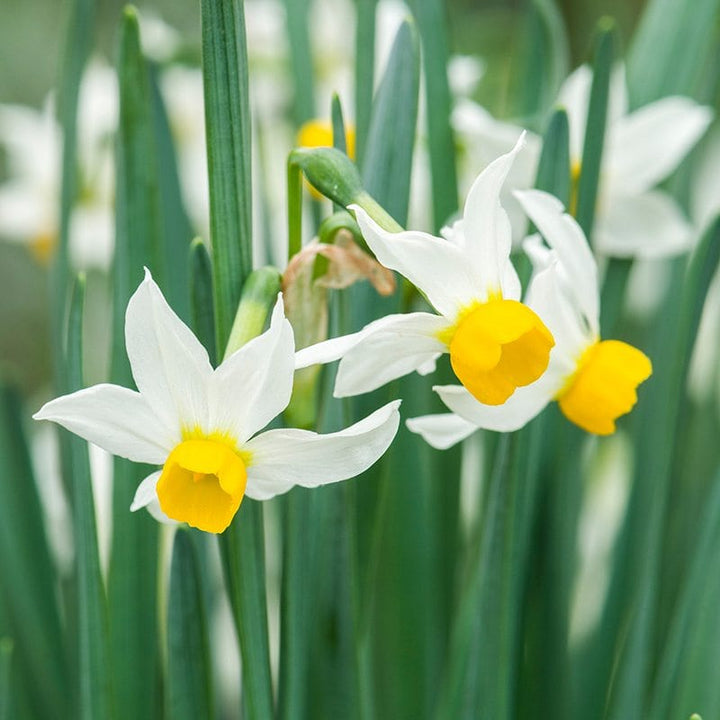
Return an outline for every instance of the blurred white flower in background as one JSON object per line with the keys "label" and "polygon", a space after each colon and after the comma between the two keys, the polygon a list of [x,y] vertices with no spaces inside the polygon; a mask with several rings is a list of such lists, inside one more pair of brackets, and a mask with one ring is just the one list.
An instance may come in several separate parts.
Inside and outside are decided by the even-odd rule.
{"label": "blurred white flower in background", "polygon": [[[594,250],[599,254],[617,257],[662,257],[683,252],[691,246],[696,236],[692,226],[672,196],[654,187],[670,175],[704,133],[712,119],[712,111],[688,98],[677,96],[667,97],[629,113],[624,67],[619,65],[611,76],[606,134],[597,208],[592,240]],[[464,138],[471,162],[483,164],[486,154],[496,155],[511,146],[520,134],[521,128],[495,119],[482,108],[467,100],[457,107],[453,123]],[[582,65],[567,78],[559,93],[558,105],[566,109],[569,121],[571,170],[574,196],[581,169],[582,150],[593,71]],[[519,160],[508,187],[523,189],[533,187],[542,142],[540,136],[530,136],[524,158]],[[515,237],[520,240],[525,230],[525,224],[515,226]]]}
{"label": "blurred white flower in background", "polygon": [[[0,235],[4,240],[27,244],[41,261],[49,260],[57,244],[58,237],[61,157],[61,133],[56,119],[54,97],[46,98],[42,111],[17,105],[0,105],[0,144],[6,149],[8,177],[0,186]],[[70,219],[70,256],[72,265],[77,269],[96,267],[107,268],[112,254],[114,225],[113,214],[113,141],[117,120],[117,84],[114,71],[97,57],[88,64],[81,83],[78,114],[78,141],[79,197]]]}

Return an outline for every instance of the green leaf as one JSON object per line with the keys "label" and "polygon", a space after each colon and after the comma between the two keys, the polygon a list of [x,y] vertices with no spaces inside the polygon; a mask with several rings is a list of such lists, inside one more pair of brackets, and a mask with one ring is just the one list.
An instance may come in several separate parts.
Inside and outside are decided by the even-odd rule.
{"label": "green leaf", "polygon": [[447,42],[447,25],[445,17],[445,4],[440,0],[414,0],[412,5],[422,43],[425,86],[427,125],[432,184],[433,218],[434,231],[438,231],[458,208],[458,192],[455,162],[455,144],[450,119],[452,104],[447,72],[448,55]]}
{"label": "green leaf", "polygon": [[[243,688],[243,703],[248,718],[260,720],[273,717],[273,701],[268,636],[263,519],[262,504],[246,497],[230,526],[219,538],[225,576],[242,656]],[[245,284],[235,319],[231,341],[225,352],[233,352],[245,341],[260,333],[277,294],[272,288],[277,286],[278,272],[265,267],[251,274]]]}
{"label": "green leaf", "polygon": [[[611,717],[622,718],[643,715],[645,698],[637,689],[646,687],[654,660],[654,649],[657,638],[653,636],[659,594],[659,577],[676,435],[678,431],[688,366],[709,284],[720,260],[720,218],[705,232],[684,273],[682,260],[675,261],[675,279],[679,286],[668,294],[665,311],[657,328],[653,354],[653,375],[646,383],[647,387],[641,394],[634,425],[636,449],[635,480],[629,502],[625,525],[615,551],[614,573],[600,633],[598,681],[609,679],[611,666],[614,677],[610,705]],[[673,337],[672,347],[668,347],[667,337]]]}
{"label": "green leaf", "polygon": [[307,717],[308,689],[308,674],[310,659],[310,640],[312,611],[316,611],[313,602],[317,593],[317,576],[318,524],[323,521],[314,510],[317,505],[315,491],[304,488],[294,488],[283,501],[283,555],[280,609],[280,631],[281,635],[278,698],[278,714],[281,719],[290,720]]}
{"label": "green leaf", "polygon": [[577,196],[574,212],[576,218],[587,238],[591,240],[597,201],[606,125],[610,80],[614,58],[614,23],[606,19],[601,21],[598,26],[593,67],[593,78],[589,102],[580,174],[577,186]]}
{"label": "green leaf", "polygon": [[56,597],[57,573],[52,563],[43,521],[43,512],[37,491],[26,439],[23,430],[23,414],[18,393],[0,384],[0,455],[3,473],[0,488],[0,591],[14,646],[13,661],[21,671],[21,677],[32,679],[27,698],[36,717],[70,717],[70,709],[69,684],[67,660]]}
{"label": "green leaf", "polygon": [[268,635],[264,556],[263,511],[261,503],[245,498],[231,525],[220,538],[220,546],[230,601],[238,634],[242,658],[243,680],[243,702],[247,712],[246,717],[252,720],[265,720],[273,717],[273,704]]}
{"label": "green leaf", "polygon": [[375,69],[375,42],[376,10],[377,0],[356,0],[357,16],[355,40],[355,61],[356,157],[361,163],[364,153],[371,114]]}
{"label": "green leaf", "polygon": [[[157,173],[157,157],[148,70],[141,52],[137,15],[133,8],[128,7],[123,14],[118,69],[120,100],[116,166],[116,244],[113,271],[113,336],[111,378],[116,384],[132,387],[133,382],[124,346],[124,317],[129,297],[141,281],[143,265],[151,266],[161,276],[159,188]],[[132,718],[153,718],[157,715],[158,689],[156,674],[158,670],[157,619],[157,563],[158,541],[157,523],[146,512],[130,513],[129,509],[137,486],[154,468],[115,457],[113,467],[113,532],[108,583],[108,588],[113,676],[114,706]]]}
{"label": "green leaf", "polygon": [[541,156],[539,161],[535,184],[535,188],[554,194],[567,208],[570,200],[571,183],[568,116],[565,110],[560,108],[553,113],[548,124],[543,140]]}
{"label": "green leaf", "polygon": [[[429,718],[438,693],[436,679],[442,671],[442,643],[438,640],[444,621],[441,614],[448,589],[441,586],[446,568],[439,565],[443,506],[433,504],[443,478],[432,475],[431,448],[419,437],[402,426],[382,461],[375,545],[366,582],[372,590],[363,610],[369,614],[369,626],[363,629],[371,634],[376,717]],[[403,411],[410,417],[430,412],[431,383],[435,380],[414,373],[398,380],[393,395],[403,397]]]}
{"label": "green leaf", "polygon": [[527,575],[532,525],[537,492],[538,420],[520,431],[502,437],[491,479],[478,542],[471,549],[473,555],[453,627],[450,652],[437,715],[438,719],[484,717],[503,720],[514,717],[517,680],[522,651],[520,622]]}
{"label": "green leaf", "polygon": [[174,720],[194,720],[198,718],[213,718],[211,668],[207,632],[207,619],[204,605],[198,555],[193,543],[192,531],[181,528],[175,534],[172,554],[167,622],[168,659],[167,664],[168,690],[168,716]]}
{"label": "green leaf", "polygon": [[212,272],[211,261],[205,243],[199,238],[195,238],[190,247],[191,305],[191,324],[194,332],[209,354],[212,366],[216,364],[215,339],[215,330],[213,304]]}
{"label": "green leaf", "polygon": [[61,182],[58,245],[53,266],[52,279],[54,302],[52,306],[53,357],[56,363],[56,384],[59,391],[64,392],[65,388],[64,370],[60,366],[65,358],[64,349],[67,305],[70,282],[69,257],[69,232],[71,211],[78,195],[77,134],[77,117],[79,92],[82,76],[92,45],[95,4],[94,0],[73,0],[68,21],[59,91],[59,103],[58,112],[62,136]]}
{"label": "green leaf", "polygon": [[308,21],[309,5],[307,0],[285,0],[284,4],[290,52],[290,70],[293,80],[293,114],[296,126],[298,127],[315,116],[315,110],[313,88],[313,81],[314,75]]}
{"label": "green leaf", "polygon": [[[112,717],[109,633],[106,598],[100,566],[93,496],[87,443],[76,437],[69,437],[71,456],[74,521],[73,525],[78,584],[77,597],[77,615],[79,651],[79,717],[87,720]],[[67,359],[69,390],[73,392],[82,388],[82,327],[85,281],[82,275],[76,281],[71,301],[68,328]]]}
{"label": "green leaf", "polygon": [[[702,707],[700,693],[715,697],[715,707],[703,707],[703,712],[710,718],[720,710],[720,698],[715,688],[714,669],[717,665],[705,657],[699,662],[697,647],[703,643],[703,638],[716,638],[720,632],[720,626],[716,612],[707,613],[706,608],[715,608],[720,594],[720,583],[715,577],[716,573],[708,573],[708,568],[716,567],[720,559],[720,472],[715,477],[711,495],[708,500],[700,526],[699,536],[690,558],[691,564],[674,612],[667,640],[661,653],[658,672],[654,683],[650,709],[651,717],[683,717],[678,705],[683,701],[688,709],[685,715],[693,709]],[[714,649],[715,662],[720,661],[720,653]],[[703,690],[704,685],[710,692]]]}
{"label": "green leaf", "polygon": [[10,674],[13,651],[13,643],[11,639],[6,637],[0,637],[0,720],[10,720]]}
{"label": "green leaf", "polygon": [[396,36],[383,78],[375,96],[368,134],[367,144],[361,169],[364,187],[402,227],[406,224],[409,200],[410,179],[417,118],[419,75],[419,50],[417,34],[414,24],[408,19],[401,24]]}
{"label": "green leaf", "polygon": [[202,28],[202,52],[210,200],[210,219],[213,260],[216,336],[218,356],[222,356],[227,341],[243,283],[252,268],[251,118],[249,104],[248,71],[243,4],[238,0],[201,0]]}
{"label": "green leaf", "polygon": [[718,0],[650,0],[646,5],[628,53],[628,82],[632,107],[638,107],[672,94],[693,94],[701,74],[712,60],[720,7]]}
{"label": "green leaf", "polygon": [[163,290],[168,303],[183,320],[188,321],[190,295],[188,291],[190,280],[187,258],[193,231],[184,206],[177,164],[176,154],[166,109],[158,86],[157,69],[153,66],[150,73],[150,87],[155,144],[158,164],[157,177],[159,195],[161,237],[157,240],[162,258],[161,267],[164,273],[156,280]]}
{"label": "green leaf", "polygon": [[570,63],[570,51],[565,27],[561,13],[553,0],[531,0],[527,19],[528,31],[523,57],[523,68],[521,77],[519,116],[529,118],[542,116],[557,96],[560,86],[567,76]]}

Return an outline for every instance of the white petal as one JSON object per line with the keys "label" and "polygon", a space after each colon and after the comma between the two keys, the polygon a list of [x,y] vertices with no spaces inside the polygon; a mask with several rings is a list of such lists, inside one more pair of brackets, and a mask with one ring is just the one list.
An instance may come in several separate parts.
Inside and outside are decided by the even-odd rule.
{"label": "white petal", "polygon": [[493,406],[481,404],[462,386],[435,386],[434,389],[449,409],[477,427],[502,432],[510,432],[521,428],[542,411],[563,384],[556,373],[547,371],[540,379],[529,386],[518,388],[504,404]]}
{"label": "white petal", "polygon": [[595,248],[598,254],[623,258],[642,257],[648,258],[670,256],[690,249],[696,237],[694,230],[686,219],[677,203],[666,193],[659,191],[649,191],[636,196],[614,196],[608,199],[606,210],[598,216],[594,233]]}
{"label": "white petal", "polygon": [[720,165],[720,128],[715,127],[704,142],[694,175],[690,194],[691,216],[697,225],[703,228],[713,220],[720,210],[720,173],[718,169]]}
{"label": "white petal", "polygon": [[168,427],[197,426],[207,431],[207,382],[212,372],[207,353],[190,329],[181,321],[168,304],[146,268],[144,279],[129,301],[126,313],[125,332],[127,351],[135,381],[139,390],[148,403]]}
{"label": "white petal", "polygon": [[573,217],[565,213],[562,203],[552,195],[541,191],[533,190],[515,193],[530,218],[537,227],[547,242],[557,253],[560,262],[564,267],[568,281],[572,284],[572,291],[581,310],[593,330],[597,332],[599,315],[599,296],[596,263],[581,229]]}
{"label": "white petal", "polygon": [[130,511],[134,512],[147,506],[152,500],[157,499],[156,486],[163,471],[156,471],[145,478],[140,484],[137,489],[130,507]]}
{"label": "white petal", "polygon": [[637,194],[651,188],[670,174],[704,133],[712,119],[713,114],[710,108],[698,105],[689,98],[676,96],[664,98],[644,107],[619,121],[612,127],[609,139],[608,158],[606,166],[609,190],[613,195],[627,193]]}
{"label": "white petal", "polygon": [[295,353],[295,370],[317,364],[325,364],[341,358],[364,337],[370,332],[372,327],[380,321],[374,321],[360,331],[328,340],[303,348]]}
{"label": "white petal", "polygon": [[160,506],[156,491],[157,483],[161,475],[162,471],[157,471],[144,479],[138,487],[129,511],[134,512],[144,507],[155,520],[164,524],[171,525],[179,525],[178,521],[169,518],[162,510]]}
{"label": "white petal", "polygon": [[158,498],[156,497],[145,506],[146,509],[154,519],[164,524],[177,526],[181,523],[167,516],[161,509]]}
{"label": "white petal", "polygon": [[244,345],[218,367],[210,381],[211,402],[210,413],[210,424],[211,428],[231,433],[240,444],[263,427],[287,407],[291,396],[294,368],[294,339],[291,325],[284,315],[282,296],[279,295],[272,315],[269,329]]}
{"label": "white petal", "polygon": [[350,478],[366,470],[386,451],[396,434],[399,423],[399,401],[393,401],[357,423],[339,432],[323,435],[308,431],[293,429],[283,429],[271,430],[250,440],[243,449],[252,453],[252,460],[248,470],[247,496],[256,499],[265,499],[284,492],[296,485],[314,487]]}
{"label": "white petal", "polygon": [[[462,225],[468,255],[481,290],[485,292],[485,298],[490,293],[507,290],[503,286],[503,280],[506,276],[512,241],[510,221],[500,202],[500,193],[514,160],[525,144],[525,133],[523,133],[511,151],[495,160],[477,177],[468,194],[465,204]],[[504,292],[505,296],[510,297],[509,293]]]}
{"label": "white petal", "polygon": [[179,433],[174,433],[163,424],[139,393],[116,385],[100,384],[53,400],[44,405],[33,417],[37,420],[50,420],[113,454],[138,462],[160,464],[164,462],[169,452],[180,440]]}
{"label": "white petal", "polygon": [[[523,131],[522,127],[494,119],[485,109],[470,101],[462,99],[453,110],[452,121],[457,131],[466,156],[463,164],[466,166],[461,174],[476,176],[478,169],[485,168],[498,157],[512,150]],[[513,234],[513,246],[519,245],[527,231],[527,219],[512,193],[516,189],[527,189],[533,187],[542,145],[542,139],[529,131],[526,135],[526,144],[516,157],[508,174],[500,195],[500,201],[507,213],[511,223]],[[460,188],[466,196],[470,183],[466,182],[467,187]]]}
{"label": "white petal", "polygon": [[411,313],[402,315],[392,315],[375,322],[372,331],[366,333],[343,357],[339,366],[334,391],[335,397],[346,397],[371,391],[395,379],[421,368],[447,350],[446,345],[438,339],[438,334],[451,325],[445,318],[427,313]]}
{"label": "white petal", "polygon": [[478,430],[477,425],[453,413],[443,413],[416,417],[407,420],[406,425],[409,430],[422,436],[425,441],[434,448],[442,450],[450,448],[465,439]]}
{"label": "white petal", "polygon": [[[556,343],[551,351],[550,362],[567,375],[575,369],[576,359],[589,344],[595,340],[596,329],[589,327],[578,310],[574,298],[568,291],[568,283],[555,251],[539,247],[532,252],[535,271],[528,287],[526,304],[535,311],[551,332]],[[537,257],[542,262],[548,262],[546,266],[536,265]],[[546,254],[541,254],[544,249]]]}
{"label": "white petal", "polygon": [[449,317],[454,317],[460,308],[473,300],[477,295],[477,287],[465,256],[460,248],[444,239],[417,231],[390,233],[384,230],[359,206],[349,206],[355,214],[363,236],[381,264],[400,273],[424,293],[429,301],[438,312]]}

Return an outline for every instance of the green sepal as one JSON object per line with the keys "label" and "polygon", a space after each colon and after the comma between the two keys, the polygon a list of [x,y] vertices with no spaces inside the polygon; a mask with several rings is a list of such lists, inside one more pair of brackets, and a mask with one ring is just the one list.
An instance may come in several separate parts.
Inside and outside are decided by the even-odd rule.
{"label": "green sepal", "polygon": [[277,300],[281,287],[281,275],[277,269],[269,266],[252,271],[243,288],[242,296],[238,305],[224,357],[225,359],[263,331],[268,316]]}

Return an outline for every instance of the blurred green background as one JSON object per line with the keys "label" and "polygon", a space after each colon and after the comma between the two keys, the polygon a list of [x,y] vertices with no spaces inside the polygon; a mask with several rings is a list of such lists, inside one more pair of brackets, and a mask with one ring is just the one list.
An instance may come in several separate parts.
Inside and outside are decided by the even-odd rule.
{"label": "blurred green background", "polygon": [[[62,31],[69,3],[56,0],[4,0],[0,5],[0,101],[39,105],[50,88],[55,85],[59,67]],[[447,4],[454,52],[480,55],[491,64],[504,61],[522,38],[521,11],[526,4],[520,0],[449,0]],[[560,4],[569,32],[573,64],[578,64],[586,58],[593,28],[600,17],[610,15],[616,19],[622,41],[626,44],[644,4],[644,0],[563,0]],[[156,0],[139,5],[140,9],[152,9],[169,24],[178,29],[189,42],[199,42],[199,7],[197,2],[186,0]],[[124,2],[117,0],[100,0],[98,24],[98,47],[109,58],[113,59],[117,21]]]}

